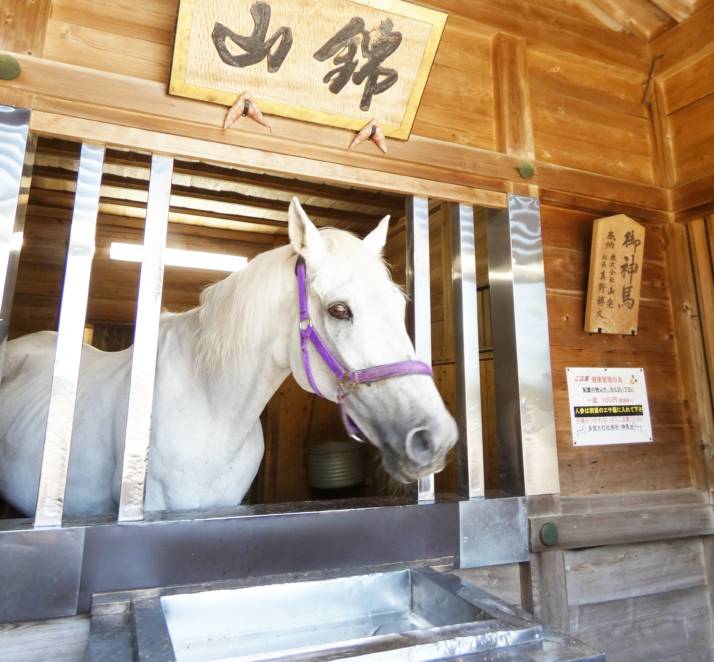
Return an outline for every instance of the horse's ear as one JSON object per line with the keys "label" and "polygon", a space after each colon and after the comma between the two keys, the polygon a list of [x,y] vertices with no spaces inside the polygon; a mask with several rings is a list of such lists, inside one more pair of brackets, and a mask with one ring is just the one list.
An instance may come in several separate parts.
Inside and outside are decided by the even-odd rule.
{"label": "horse's ear", "polygon": [[296,197],[293,197],[290,204],[288,214],[288,231],[291,244],[294,250],[309,261],[314,263],[320,260],[324,254],[326,249],[324,242],[318,230],[306,214]]}
{"label": "horse's ear", "polygon": [[383,249],[386,243],[387,239],[390,216],[386,215],[379,223],[376,228],[369,233],[363,240],[364,244],[374,251],[377,255],[381,255]]}

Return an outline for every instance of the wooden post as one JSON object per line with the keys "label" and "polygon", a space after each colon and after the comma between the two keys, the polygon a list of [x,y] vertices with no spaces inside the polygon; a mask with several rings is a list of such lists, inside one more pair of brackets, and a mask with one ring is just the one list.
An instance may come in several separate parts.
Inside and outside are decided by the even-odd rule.
{"label": "wooden post", "polygon": [[[526,39],[498,32],[492,41],[492,58],[494,89],[496,135],[497,149],[506,154],[519,157],[525,160],[533,160],[535,155],[527,61]],[[524,183],[509,182],[509,191],[521,195],[538,196],[538,190],[536,186]]]}

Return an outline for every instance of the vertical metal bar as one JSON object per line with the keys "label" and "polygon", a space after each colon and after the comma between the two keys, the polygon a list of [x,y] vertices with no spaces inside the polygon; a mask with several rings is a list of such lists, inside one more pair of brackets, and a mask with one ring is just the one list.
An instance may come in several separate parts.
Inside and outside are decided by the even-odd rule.
{"label": "vertical metal bar", "polygon": [[27,207],[32,169],[35,154],[36,138],[29,136],[30,110],[0,105],[0,379],[2,376],[5,346],[9,331],[9,325]]}
{"label": "vertical metal bar", "polygon": [[494,355],[497,429],[499,448],[501,490],[511,493],[531,495],[560,493],[554,414],[539,201],[535,198],[508,194],[508,209],[489,211],[487,230]]}
{"label": "vertical metal bar", "polygon": [[152,161],[145,226],[143,254],[138,297],[133,356],[118,519],[120,521],[132,521],[144,519],[144,500],[151,431],[151,424],[164,268],[164,261],[173,169],[173,158],[154,155]]}
{"label": "vertical metal bar", "polygon": [[61,306],[45,440],[34,526],[60,526],[62,518],[82,347],[92,261],[95,248],[95,238],[104,156],[104,146],[82,144]]}
{"label": "vertical metal bar", "polygon": [[485,492],[483,440],[482,430],[478,324],[474,213],[472,205],[452,204],[450,208],[452,251],[452,278],[457,381],[456,385],[458,409],[457,420],[459,427],[459,491],[462,496],[471,499],[483,497]]}
{"label": "vertical metal bar", "polygon": [[[408,325],[418,359],[431,365],[431,315],[430,282],[429,227],[429,206],[427,198],[409,197],[406,203],[407,269],[407,290],[410,300]],[[427,503],[435,501],[434,474],[418,480],[418,503]]]}

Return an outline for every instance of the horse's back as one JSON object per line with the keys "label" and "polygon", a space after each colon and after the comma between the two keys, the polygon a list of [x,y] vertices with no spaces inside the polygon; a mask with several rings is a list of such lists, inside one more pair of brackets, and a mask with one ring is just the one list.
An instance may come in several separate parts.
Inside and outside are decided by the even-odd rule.
{"label": "horse's back", "polygon": [[[0,384],[0,492],[13,506],[28,514],[34,511],[46,429],[56,345],[56,332],[42,331],[7,342],[2,380]],[[85,345],[83,351],[72,442],[67,496],[65,510],[69,514],[77,513],[78,505],[91,495],[92,507],[104,512],[111,501],[111,493],[106,486],[100,490],[97,485],[111,483],[106,477],[113,470],[114,456],[112,449],[115,415],[111,403],[120,400],[117,393],[105,393],[105,386],[123,380],[123,365],[130,362],[126,352],[110,354]],[[79,472],[84,472],[83,480],[79,479]]]}

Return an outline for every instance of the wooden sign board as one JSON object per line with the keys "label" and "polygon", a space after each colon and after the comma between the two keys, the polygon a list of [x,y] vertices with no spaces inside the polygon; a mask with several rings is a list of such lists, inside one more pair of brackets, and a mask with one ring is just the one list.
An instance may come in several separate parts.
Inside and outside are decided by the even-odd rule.
{"label": "wooden sign board", "polygon": [[645,228],[624,214],[595,220],[593,229],[587,301],[584,330],[588,332],[632,335],[637,332],[644,249]]}
{"label": "wooden sign board", "polygon": [[445,13],[399,0],[203,0],[180,0],[169,93],[231,106],[242,92],[250,93],[264,112],[358,131],[372,118],[378,121],[387,136],[404,139],[408,138],[447,17]]}

